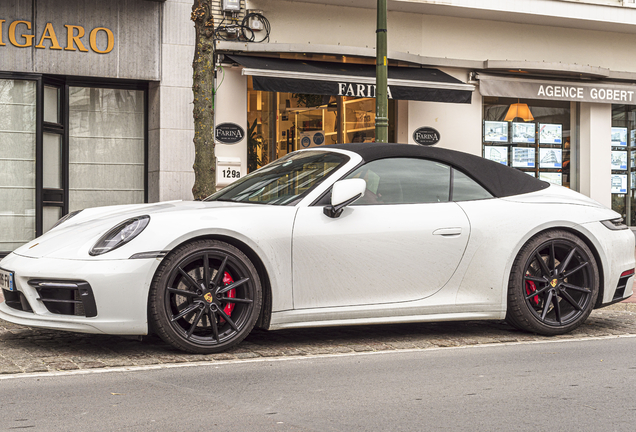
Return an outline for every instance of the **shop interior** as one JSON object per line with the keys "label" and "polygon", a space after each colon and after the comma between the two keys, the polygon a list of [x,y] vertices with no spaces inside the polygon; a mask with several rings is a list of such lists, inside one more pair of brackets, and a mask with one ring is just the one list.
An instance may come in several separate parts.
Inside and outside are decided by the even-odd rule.
{"label": "shop interior", "polygon": [[[248,173],[295,150],[339,143],[370,142],[375,141],[375,99],[340,96],[331,96],[291,93],[258,91],[253,89],[251,77],[248,78],[248,123],[247,127],[248,147]],[[395,100],[389,100],[389,142],[395,142],[396,107]]]}

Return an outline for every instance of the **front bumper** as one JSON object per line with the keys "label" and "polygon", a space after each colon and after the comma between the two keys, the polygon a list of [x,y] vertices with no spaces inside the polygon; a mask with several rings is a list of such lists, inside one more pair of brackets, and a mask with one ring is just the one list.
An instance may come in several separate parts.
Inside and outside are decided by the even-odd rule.
{"label": "front bumper", "polygon": [[[148,293],[153,274],[161,261],[157,259],[109,260],[71,260],[47,258],[30,258],[11,254],[0,262],[0,267],[14,272],[14,286],[28,304],[28,308],[21,310],[8,306],[5,302],[0,304],[0,319],[21,325],[79,332],[127,335],[142,335],[148,333],[147,312]],[[44,281],[86,281],[91,287],[97,314],[93,317],[52,313],[38,291],[38,283]]]}

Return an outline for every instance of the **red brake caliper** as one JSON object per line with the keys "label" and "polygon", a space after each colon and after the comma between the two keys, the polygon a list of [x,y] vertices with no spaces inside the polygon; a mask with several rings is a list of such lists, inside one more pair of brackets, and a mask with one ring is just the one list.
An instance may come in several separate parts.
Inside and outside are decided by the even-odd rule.
{"label": "red brake caliper", "polygon": [[[235,306],[235,303],[227,303],[223,310],[227,316],[231,316],[231,314]],[[224,274],[223,282],[225,286],[233,283],[234,281],[230,274],[226,271]],[[236,289],[231,289],[225,294],[229,298],[235,298],[236,294]],[[223,318],[220,318],[220,321],[224,322]]]}
{"label": "red brake caliper", "polygon": [[[532,281],[526,281],[526,292],[529,296],[532,293],[536,292],[537,290],[535,283]],[[540,304],[539,303],[539,301],[538,296],[531,297],[531,301],[536,305]]]}

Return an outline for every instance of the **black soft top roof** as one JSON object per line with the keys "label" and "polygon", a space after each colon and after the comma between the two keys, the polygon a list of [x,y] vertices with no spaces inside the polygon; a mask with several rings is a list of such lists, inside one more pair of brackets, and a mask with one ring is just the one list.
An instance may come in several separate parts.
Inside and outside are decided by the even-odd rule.
{"label": "black soft top roof", "polygon": [[437,161],[447,164],[465,173],[484,187],[495,197],[505,197],[538,191],[549,187],[550,183],[538,179],[523,172],[483,158],[462,152],[441,148],[407,144],[363,143],[354,143],[350,144],[335,144],[327,147],[351,151],[359,154],[365,162],[386,158],[403,157],[419,158]]}

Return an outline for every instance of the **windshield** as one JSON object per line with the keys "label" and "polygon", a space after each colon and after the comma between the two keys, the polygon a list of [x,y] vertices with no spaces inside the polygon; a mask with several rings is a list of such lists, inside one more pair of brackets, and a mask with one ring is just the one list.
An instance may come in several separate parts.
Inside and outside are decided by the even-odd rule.
{"label": "windshield", "polygon": [[295,201],[326,178],[349,160],[348,156],[339,153],[318,151],[304,151],[297,153],[293,153],[265,166],[230,185],[205,199],[205,201],[225,201],[283,205],[289,204]]}

